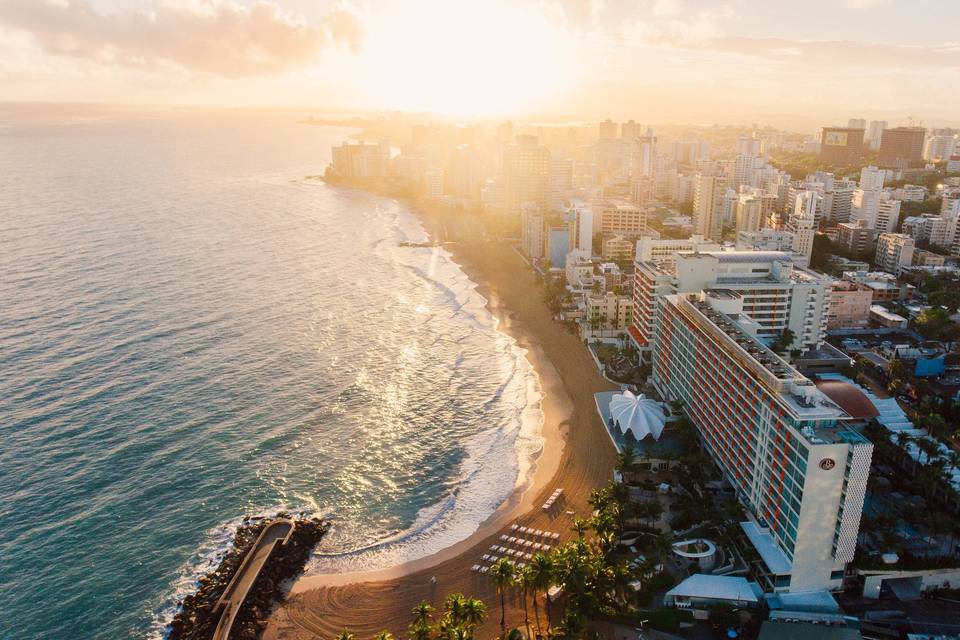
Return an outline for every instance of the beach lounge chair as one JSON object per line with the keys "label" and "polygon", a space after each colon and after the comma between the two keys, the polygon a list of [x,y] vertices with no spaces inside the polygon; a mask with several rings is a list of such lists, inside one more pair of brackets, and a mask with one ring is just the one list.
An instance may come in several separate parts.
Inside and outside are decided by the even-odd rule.
{"label": "beach lounge chair", "polygon": [[543,551],[547,552],[550,551],[551,547],[552,546],[548,544],[544,544],[543,547]]}
{"label": "beach lounge chair", "polygon": [[514,523],[515,524],[512,524],[510,528],[514,531],[518,530],[518,528],[520,528],[518,524]]}
{"label": "beach lounge chair", "polygon": [[543,537],[544,533],[544,531],[539,529],[534,532],[537,537]]}
{"label": "beach lounge chair", "polygon": [[490,567],[485,566],[480,568],[480,573],[486,574],[488,572],[489,568]]}
{"label": "beach lounge chair", "polygon": [[474,572],[479,572],[480,568],[481,568],[480,565],[476,565],[476,564],[471,567],[471,571]]}
{"label": "beach lounge chair", "polygon": [[528,561],[532,560],[532,554],[527,553],[523,555],[523,558]]}
{"label": "beach lounge chair", "polygon": [[508,536],[505,534],[504,534],[500,536],[500,540],[502,541],[506,541],[508,540]]}

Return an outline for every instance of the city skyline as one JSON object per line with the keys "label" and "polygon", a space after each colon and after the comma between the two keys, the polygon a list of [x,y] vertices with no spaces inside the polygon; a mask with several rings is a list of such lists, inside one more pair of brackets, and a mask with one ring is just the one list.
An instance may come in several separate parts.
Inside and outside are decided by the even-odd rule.
{"label": "city skyline", "polygon": [[302,0],[3,0],[0,6],[0,85],[6,98],[19,101],[195,106],[288,107],[340,110],[396,110],[442,113],[456,116],[637,117],[644,121],[748,123],[758,121],[809,129],[814,123],[842,125],[849,116],[934,125],[956,122],[948,107],[958,99],[954,78],[960,65],[960,49],[952,40],[950,27],[960,16],[960,7],[943,2],[900,3],[880,0],[807,3],[801,11],[780,2],[669,0],[629,3],[610,0],[469,3],[309,2]]}

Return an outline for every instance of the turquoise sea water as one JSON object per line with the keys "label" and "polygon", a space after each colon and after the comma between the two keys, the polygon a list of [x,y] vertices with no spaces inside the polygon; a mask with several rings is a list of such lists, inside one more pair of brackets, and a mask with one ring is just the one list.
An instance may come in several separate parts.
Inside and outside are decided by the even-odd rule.
{"label": "turquoise sea water", "polygon": [[470,283],[444,250],[398,246],[425,237],[412,215],[397,202],[304,179],[323,171],[330,149],[347,131],[296,124],[297,115],[163,113],[141,114],[31,114],[0,114],[0,638],[159,638],[177,600],[213,561],[242,515],[287,507],[325,514],[336,526],[309,568],[312,573],[381,567],[428,554],[468,535],[514,488],[527,467],[528,455],[539,447],[536,381],[520,351],[496,327]]}

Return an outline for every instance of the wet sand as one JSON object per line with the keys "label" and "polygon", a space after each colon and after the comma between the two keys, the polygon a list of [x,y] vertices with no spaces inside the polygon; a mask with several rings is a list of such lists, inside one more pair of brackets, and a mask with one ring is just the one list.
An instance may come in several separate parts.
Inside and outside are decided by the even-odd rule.
{"label": "wet sand", "polygon": [[[494,637],[499,631],[499,601],[488,577],[469,570],[512,522],[560,533],[563,541],[574,535],[569,530],[575,515],[586,517],[591,510],[587,502],[591,490],[611,479],[616,453],[595,410],[593,393],[615,388],[597,373],[596,367],[580,339],[554,320],[542,300],[542,289],[533,273],[509,243],[487,240],[476,219],[467,215],[417,212],[433,238],[442,242],[488,301],[489,308],[499,320],[499,329],[512,336],[527,353],[527,358],[539,376],[542,394],[544,449],[537,458],[530,483],[520,488],[469,538],[434,555],[381,571],[304,577],[293,586],[289,599],[272,614],[263,637],[267,640],[328,639],[347,627],[360,639],[371,638],[383,628],[399,636],[405,635],[412,607],[426,599],[440,609],[448,593],[459,592],[484,599],[490,616],[477,637]],[[549,514],[540,509],[543,502],[558,487],[564,488],[564,498]],[[508,611],[508,623],[517,627],[523,624],[523,612],[514,601]]]}

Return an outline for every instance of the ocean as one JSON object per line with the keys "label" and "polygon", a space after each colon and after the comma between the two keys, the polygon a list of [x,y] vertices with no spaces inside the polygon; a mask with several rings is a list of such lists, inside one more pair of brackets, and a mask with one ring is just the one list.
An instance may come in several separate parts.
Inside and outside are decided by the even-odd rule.
{"label": "ocean", "polygon": [[512,339],[500,332],[475,287],[443,248],[402,246],[427,239],[423,228],[404,204],[372,194],[329,186],[315,179],[349,130],[297,124],[301,114],[185,111],[33,112],[28,108],[0,112],[0,639],[160,638],[177,602],[216,561],[243,515],[302,509],[329,518],[334,526],[308,567],[309,574],[374,569],[425,556],[467,537],[525,480],[532,457],[542,445],[537,377]]}

